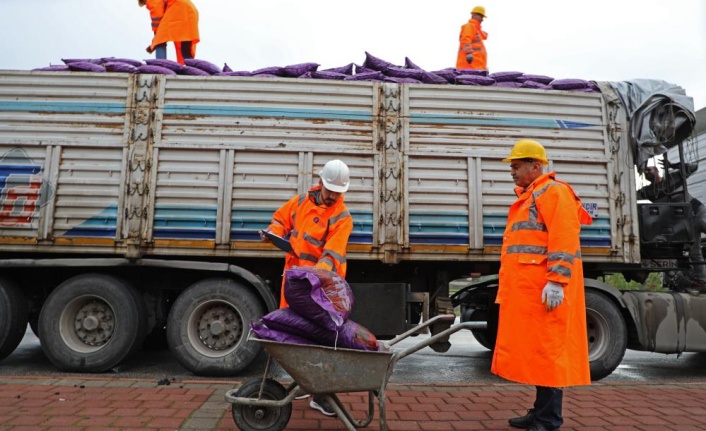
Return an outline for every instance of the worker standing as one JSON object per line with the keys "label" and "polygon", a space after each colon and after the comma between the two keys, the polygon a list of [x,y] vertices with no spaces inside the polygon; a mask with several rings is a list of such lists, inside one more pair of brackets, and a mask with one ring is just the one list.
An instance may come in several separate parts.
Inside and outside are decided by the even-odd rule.
{"label": "worker standing", "polygon": [[518,198],[510,207],[501,250],[501,263],[496,301],[499,306],[498,332],[490,372],[512,381],[536,386],[536,397],[533,406],[525,416],[509,419],[510,426],[537,431],[558,430],[563,422],[562,409],[563,387],[590,384],[584,284],[580,242],[580,224],[591,224],[592,220],[569,184],[556,179],[556,173],[543,173],[543,168],[548,162],[545,148],[537,141],[524,139],[517,142],[504,162],[508,162]]}
{"label": "worker standing", "polygon": [[471,12],[471,17],[468,22],[461,27],[459,39],[459,47],[456,68],[461,69],[466,69],[487,70],[487,52],[483,41],[487,39],[488,36],[486,32],[482,30],[482,23],[486,16],[484,6],[475,6]]}
{"label": "worker standing", "polygon": [[[154,34],[156,36],[157,30],[165,12],[166,4],[166,0],[138,0],[138,4],[141,8],[146,6],[150,13],[151,25]],[[154,52],[157,59],[167,59],[166,46],[166,42],[155,46]]]}
{"label": "worker standing", "polygon": [[170,41],[174,43],[178,62],[184,64],[184,58],[194,58],[196,53],[196,45],[200,40],[198,25],[199,16],[198,11],[194,5],[190,0],[166,0],[166,8],[151,44],[147,49],[147,52],[152,53],[156,48],[159,45]]}
{"label": "worker standing", "polygon": [[[350,172],[348,167],[343,161],[336,159],[326,163],[320,172],[319,184],[306,192],[292,197],[275,212],[267,231],[283,238],[288,238],[293,250],[285,255],[285,270],[295,267],[313,267],[334,272],[345,278],[347,266],[346,259],[346,251],[348,240],[353,228],[353,220],[344,202],[344,193],[348,190],[350,183]],[[328,416],[336,415],[333,409],[322,396],[314,396],[309,406]],[[280,309],[288,306],[284,294],[284,284],[283,282],[280,297]],[[261,233],[261,239],[265,241],[270,240]]]}

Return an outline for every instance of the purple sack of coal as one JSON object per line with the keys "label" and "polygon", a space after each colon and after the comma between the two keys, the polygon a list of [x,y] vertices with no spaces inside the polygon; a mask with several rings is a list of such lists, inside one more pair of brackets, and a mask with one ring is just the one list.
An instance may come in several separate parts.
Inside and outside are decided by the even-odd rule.
{"label": "purple sack of coal", "polygon": [[386,76],[398,78],[411,78],[420,81],[423,77],[426,72],[420,69],[409,69],[393,66],[384,69],[383,72]]}
{"label": "purple sack of coal", "polygon": [[272,312],[262,317],[262,321],[268,328],[296,335],[326,346],[375,351],[379,350],[379,344],[375,336],[366,328],[350,319],[346,320],[339,331],[333,331],[322,327],[308,320],[290,308],[284,308]]}
{"label": "purple sack of coal", "polygon": [[382,72],[378,71],[372,72],[357,73],[351,76],[347,76],[344,80],[349,81],[372,81],[381,80],[386,76]]}
{"label": "purple sack of coal", "polygon": [[251,330],[258,339],[294,344],[309,345],[317,344],[315,342],[299,336],[290,333],[269,328],[261,322],[251,322],[250,325]]}
{"label": "purple sack of coal", "polygon": [[323,79],[342,80],[351,75],[327,70],[311,72],[311,77],[315,79]]}
{"label": "purple sack of coal", "polygon": [[405,62],[404,67],[409,69],[413,69],[424,70],[419,66],[417,65],[413,62],[407,57],[405,57]]}
{"label": "purple sack of coal", "polygon": [[123,62],[107,62],[103,64],[103,65],[108,72],[134,73],[137,73],[137,67],[127,63]]}
{"label": "purple sack of coal", "polygon": [[208,75],[211,75],[222,72],[221,68],[214,64],[210,62],[205,60],[197,59],[185,58],[184,62],[186,66],[196,68],[202,71],[207,72]]}
{"label": "purple sack of coal", "polygon": [[300,267],[286,270],[285,275],[284,296],[290,308],[309,320],[327,329],[338,331],[351,313],[354,302],[352,290],[344,279],[336,273],[312,267]]}
{"label": "purple sack of coal", "polygon": [[552,88],[562,90],[568,90],[585,88],[589,87],[588,81],[580,79],[558,79],[560,80],[555,80],[550,84]]}
{"label": "purple sack of coal", "polygon": [[320,65],[317,63],[300,63],[286,66],[282,68],[282,75],[286,77],[298,77],[308,72],[313,72],[317,70]]}
{"label": "purple sack of coal", "polygon": [[262,75],[266,75],[283,76],[283,74],[282,67],[274,66],[270,66],[272,67],[267,67],[259,69],[252,71],[252,76]]}
{"label": "purple sack of coal", "polygon": [[554,79],[553,77],[546,76],[544,75],[528,74],[524,74],[516,80],[524,82],[531,81],[547,85],[551,83]]}
{"label": "purple sack of coal", "polygon": [[101,63],[104,65],[107,63],[113,63],[117,62],[122,63],[126,63],[134,67],[138,67],[144,64],[140,61],[138,60],[123,58],[109,57],[105,57],[101,59]]}
{"label": "purple sack of coal", "polygon": [[405,83],[421,83],[422,81],[413,78],[395,77],[390,76],[386,76],[382,79],[384,82]]}
{"label": "purple sack of coal", "polygon": [[137,67],[137,73],[152,74],[175,75],[178,73],[168,68],[154,65],[147,64]]}
{"label": "purple sack of coal", "polygon": [[334,72],[343,74],[348,75],[352,75],[353,71],[354,63],[349,63],[348,65],[337,67],[326,69],[318,72]]}
{"label": "purple sack of coal", "polygon": [[[422,82],[430,84],[437,84],[444,85],[449,83],[449,81],[443,77],[431,72],[425,72],[422,78]],[[455,77],[451,79],[453,83],[453,80]]]}
{"label": "purple sack of coal", "polygon": [[144,62],[148,65],[152,65],[161,67],[169,69],[177,73],[184,71],[185,66],[177,62],[171,60],[165,59],[145,59]]}
{"label": "purple sack of coal", "polygon": [[366,68],[375,70],[380,71],[384,71],[385,68],[390,67],[397,66],[392,63],[386,61],[372,55],[366,51],[365,53],[366,57],[365,61],[364,61],[362,66]]}
{"label": "purple sack of coal", "polygon": [[224,65],[221,71],[222,72],[232,72],[233,70],[229,67],[227,63],[224,63]]}
{"label": "purple sack of coal", "polygon": [[456,70],[455,68],[449,68],[445,69],[429,72],[437,76],[439,76],[447,81],[447,83],[455,83],[455,79],[459,74]]}
{"label": "purple sack of coal", "polygon": [[463,75],[466,76],[470,75],[475,76],[488,76],[488,72],[487,70],[465,69],[456,69],[457,71],[457,76]]}
{"label": "purple sack of coal", "polygon": [[456,83],[462,85],[474,85],[489,86],[494,84],[495,80],[489,77],[484,76],[470,75],[458,75],[455,80]]}
{"label": "purple sack of coal", "polygon": [[67,64],[69,70],[74,71],[97,72],[104,72],[106,71],[105,67],[99,64],[88,62],[72,62]]}
{"label": "purple sack of coal", "polygon": [[498,82],[514,81],[523,75],[523,72],[507,71],[505,72],[497,72],[489,74],[488,76]]}
{"label": "purple sack of coal", "polygon": [[180,75],[195,76],[211,76],[211,73],[199,68],[186,65],[180,72],[176,72]]}
{"label": "purple sack of coal", "polygon": [[549,85],[539,82],[529,80],[522,83],[522,88],[538,89],[547,90],[551,89],[553,88]]}
{"label": "purple sack of coal", "polygon": [[498,87],[523,88],[523,84],[524,83],[512,81],[501,81],[493,84],[493,86]]}
{"label": "purple sack of coal", "polygon": [[71,63],[86,63],[100,64],[102,63],[102,59],[98,58],[94,59],[90,58],[86,59],[78,59],[74,58],[64,59],[60,59],[67,65]]}
{"label": "purple sack of coal", "polygon": [[366,73],[379,72],[378,70],[372,69],[362,66],[355,64],[354,65],[354,74]]}
{"label": "purple sack of coal", "polygon": [[50,65],[50,66],[32,69],[32,71],[66,71],[70,70],[68,66],[66,65]]}

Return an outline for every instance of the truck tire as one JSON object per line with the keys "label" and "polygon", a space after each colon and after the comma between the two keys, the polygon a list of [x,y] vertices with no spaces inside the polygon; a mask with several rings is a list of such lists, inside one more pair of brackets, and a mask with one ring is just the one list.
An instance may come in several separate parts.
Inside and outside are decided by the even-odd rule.
{"label": "truck tire", "polygon": [[261,351],[259,343],[246,340],[250,323],[260,318],[263,314],[263,307],[257,297],[241,284],[231,279],[221,278],[213,278],[196,282],[179,295],[171,308],[167,321],[167,341],[172,353],[181,365],[198,375],[213,376],[233,376],[249,365]]}
{"label": "truck tire", "polygon": [[73,372],[103,372],[109,370],[125,360],[140,348],[146,334],[147,318],[144,302],[131,285],[115,277],[101,274],[85,274],[68,279],[51,292],[41,310],[39,318],[39,336],[42,348],[45,354],[55,366],[61,370]]}
{"label": "truck tire", "polygon": [[[479,344],[489,350],[494,350],[497,333],[492,333],[487,329],[471,329],[472,334]],[[464,313],[461,317],[462,322],[470,321],[471,322],[480,322],[488,320],[488,312],[485,310],[475,310],[474,312],[468,314]]]}
{"label": "truck tire", "polygon": [[24,296],[17,286],[9,280],[4,278],[0,278],[0,360],[1,360],[12,354],[20,343],[25,334],[28,322],[28,305]]}
{"label": "truck tire", "polygon": [[588,342],[591,379],[597,381],[611,374],[620,364],[624,356],[627,346],[627,328],[623,317],[616,305],[603,295],[595,291],[587,290],[585,295],[586,300]]}

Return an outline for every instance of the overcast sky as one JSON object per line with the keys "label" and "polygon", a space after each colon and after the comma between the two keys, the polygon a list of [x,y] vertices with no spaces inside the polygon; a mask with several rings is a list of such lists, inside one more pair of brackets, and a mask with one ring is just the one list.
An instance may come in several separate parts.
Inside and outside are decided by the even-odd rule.
{"label": "overcast sky", "polygon": [[[706,0],[638,0],[594,0],[587,2],[564,0],[500,0],[480,2],[447,0],[192,0],[200,12],[201,41],[196,56],[222,66],[225,61],[234,70],[248,70],[306,62],[321,63],[320,69],[364,62],[365,51],[396,64],[403,64],[406,56],[428,71],[455,66],[460,26],[468,20],[471,7],[484,4],[488,17],[482,25],[487,32],[488,66],[491,72],[512,71],[548,75],[557,78],[577,78],[602,81],[621,81],[639,78],[664,80],[682,86],[693,99],[697,110],[706,106]],[[0,28],[3,33],[0,68],[25,70],[60,63],[62,58],[123,57],[138,59],[150,58],[145,49],[152,37],[148,10],[137,6],[137,0],[0,0]],[[171,44],[167,56],[175,58]]]}

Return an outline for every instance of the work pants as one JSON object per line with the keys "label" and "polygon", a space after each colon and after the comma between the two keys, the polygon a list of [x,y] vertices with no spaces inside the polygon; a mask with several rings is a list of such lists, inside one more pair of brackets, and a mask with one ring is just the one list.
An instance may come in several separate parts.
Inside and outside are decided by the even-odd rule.
{"label": "work pants", "polygon": [[562,410],[563,390],[558,388],[536,386],[536,397],[534,405],[535,421],[541,423],[546,429],[555,429],[560,427],[563,423]]}

